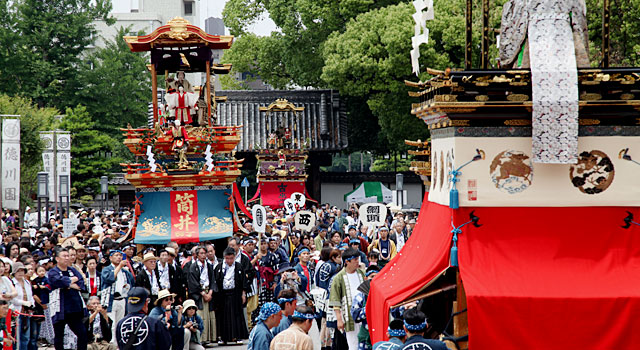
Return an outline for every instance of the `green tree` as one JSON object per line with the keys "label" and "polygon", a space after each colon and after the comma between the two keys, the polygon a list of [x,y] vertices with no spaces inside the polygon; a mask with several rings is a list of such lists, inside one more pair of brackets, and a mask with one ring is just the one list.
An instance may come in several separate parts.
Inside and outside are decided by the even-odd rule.
{"label": "green tree", "polygon": [[[399,4],[367,12],[348,23],[344,32],[332,34],[327,41],[324,52],[325,62],[322,78],[332,87],[337,87],[342,95],[357,96],[363,98],[371,111],[377,118],[378,122],[386,137],[386,142],[394,149],[404,149],[404,138],[422,138],[429,132],[423,122],[410,114],[410,109],[412,100],[408,95],[408,89],[404,84],[404,79],[410,79],[411,67],[409,53],[413,29],[411,25],[411,14],[414,8],[409,4]],[[427,57],[441,64],[447,64],[449,60],[446,54],[441,54],[432,50]]]}
{"label": "green tree", "polygon": [[19,97],[10,97],[6,95],[0,95],[0,114],[16,115],[20,115],[21,129],[21,139],[20,143],[21,153],[20,161],[21,165],[21,184],[20,197],[21,207],[28,205],[32,205],[31,197],[36,193],[37,173],[42,170],[43,163],[41,155],[43,146],[40,137],[40,131],[49,130],[52,126],[54,122],[54,116],[60,113],[56,109],[50,108],[39,108],[33,104],[30,100]]}
{"label": "green tree", "polygon": [[99,188],[99,180],[100,176],[106,175],[116,167],[120,163],[120,159],[114,156],[114,150],[118,141],[104,133],[95,129],[95,123],[84,106],[79,106],[74,109],[68,108],[65,116],[60,124],[60,128],[71,132],[72,137],[71,152],[71,172],[72,186],[75,190],[77,198],[96,192]]}
{"label": "green tree", "polygon": [[[627,1],[611,1],[610,30],[610,62],[611,66],[622,66],[633,67],[640,65],[640,37],[638,34],[640,31],[640,23],[638,19],[640,16],[640,0],[629,0]],[[602,57],[602,16],[603,0],[587,0],[587,14],[589,31],[591,60],[592,66],[601,66]]]}
{"label": "green tree", "polygon": [[78,80],[83,88],[76,91],[73,105],[83,104],[95,123],[96,128],[112,137],[121,138],[121,132],[118,128],[123,128],[130,124],[135,127],[146,125],[148,104],[151,98],[151,90],[150,75],[146,69],[147,57],[140,53],[131,52],[123,38],[131,29],[121,27],[113,40],[106,41],[105,46],[90,53],[79,73]]}
{"label": "green tree", "polygon": [[278,62],[267,66],[255,65],[260,76],[274,86],[284,86],[265,78],[272,74],[288,77],[289,82],[283,85],[291,85],[315,87],[324,87],[325,84],[320,77],[324,65],[322,51],[328,36],[335,31],[342,31],[348,21],[365,12],[392,4],[404,2],[400,0],[246,0],[230,0],[226,3],[223,13],[223,19],[233,35],[244,35],[247,28],[262,16],[268,15],[279,28],[280,32],[271,33],[270,39],[260,39],[270,44],[259,47],[261,51],[270,56],[269,62]]}
{"label": "green tree", "polygon": [[95,30],[91,23],[96,18],[106,19],[110,24],[114,21],[107,16],[112,4],[109,0],[18,0],[14,1],[2,0],[0,4],[0,42],[3,46],[0,50],[0,92],[12,95],[20,95],[30,98],[40,106],[64,107],[70,101],[74,91],[80,87],[77,82],[77,70],[81,62],[84,51],[93,41]]}
{"label": "green tree", "polygon": [[398,172],[409,171],[410,163],[413,158],[412,156],[407,157],[406,159],[402,159],[400,155],[396,153],[390,156],[389,159],[384,159],[384,157],[377,157],[371,167],[371,171],[376,172]]}

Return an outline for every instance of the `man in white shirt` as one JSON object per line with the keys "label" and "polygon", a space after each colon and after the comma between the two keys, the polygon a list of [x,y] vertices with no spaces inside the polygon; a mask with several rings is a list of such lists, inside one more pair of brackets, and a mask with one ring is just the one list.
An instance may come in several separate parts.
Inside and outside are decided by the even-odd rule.
{"label": "man in white shirt", "polygon": [[196,247],[195,259],[190,265],[187,273],[188,297],[194,300],[198,308],[197,314],[203,319],[204,329],[201,335],[201,340],[203,344],[214,342],[217,340],[216,323],[216,319],[214,309],[213,293],[217,291],[214,276],[214,270],[207,260],[207,249],[203,246]]}

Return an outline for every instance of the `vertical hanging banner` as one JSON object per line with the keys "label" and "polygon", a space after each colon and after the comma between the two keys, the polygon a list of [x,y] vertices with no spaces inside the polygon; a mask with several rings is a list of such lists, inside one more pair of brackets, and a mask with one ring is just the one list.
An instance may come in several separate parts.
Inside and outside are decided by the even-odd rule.
{"label": "vertical hanging banner", "polygon": [[54,179],[54,167],[56,166],[55,162],[54,153],[54,134],[52,131],[40,132],[40,137],[42,141],[44,146],[42,155],[43,161],[43,171],[48,173],[48,189],[50,198],[54,196],[54,188],[55,184]]}
{"label": "vertical hanging banner", "polygon": [[20,119],[4,119],[2,125],[2,145],[1,149],[2,153],[2,205],[5,209],[18,210],[20,202]]}
{"label": "vertical hanging banner", "polygon": [[[56,172],[57,180],[56,178],[57,188],[57,196],[60,196],[59,189],[60,191],[60,176],[66,175],[69,180],[69,189],[71,186],[71,179],[70,175],[71,161],[71,156],[70,152],[71,148],[71,134],[67,131],[57,131],[55,135],[56,135]],[[68,198],[64,200],[69,200]]]}

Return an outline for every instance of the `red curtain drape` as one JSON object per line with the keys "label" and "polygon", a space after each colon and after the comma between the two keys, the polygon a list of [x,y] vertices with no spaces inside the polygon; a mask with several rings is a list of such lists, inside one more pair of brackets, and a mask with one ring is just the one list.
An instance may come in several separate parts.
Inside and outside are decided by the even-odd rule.
{"label": "red curtain drape", "polygon": [[373,343],[385,339],[389,320],[389,308],[403,301],[418,291],[442,272],[449,267],[449,254],[451,241],[450,224],[451,209],[441,205],[428,202],[426,193],[425,195],[420,213],[412,235],[402,250],[372,281],[367,307],[367,319]]}

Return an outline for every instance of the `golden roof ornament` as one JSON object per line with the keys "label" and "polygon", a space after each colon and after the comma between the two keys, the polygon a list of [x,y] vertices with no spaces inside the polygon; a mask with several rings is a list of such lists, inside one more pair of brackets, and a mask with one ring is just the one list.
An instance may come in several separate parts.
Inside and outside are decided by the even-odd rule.
{"label": "golden roof ornament", "polygon": [[268,113],[273,112],[283,112],[290,111],[294,113],[304,111],[304,107],[297,107],[286,99],[276,99],[276,101],[272,103],[267,107],[260,107],[259,110],[264,111]]}
{"label": "golden roof ornament", "polygon": [[187,39],[190,35],[187,30],[187,25],[190,25],[190,22],[185,19],[181,17],[175,17],[166,24],[170,26],[170,30],[167,34],[170,38],[178,40],[183,40]]}

